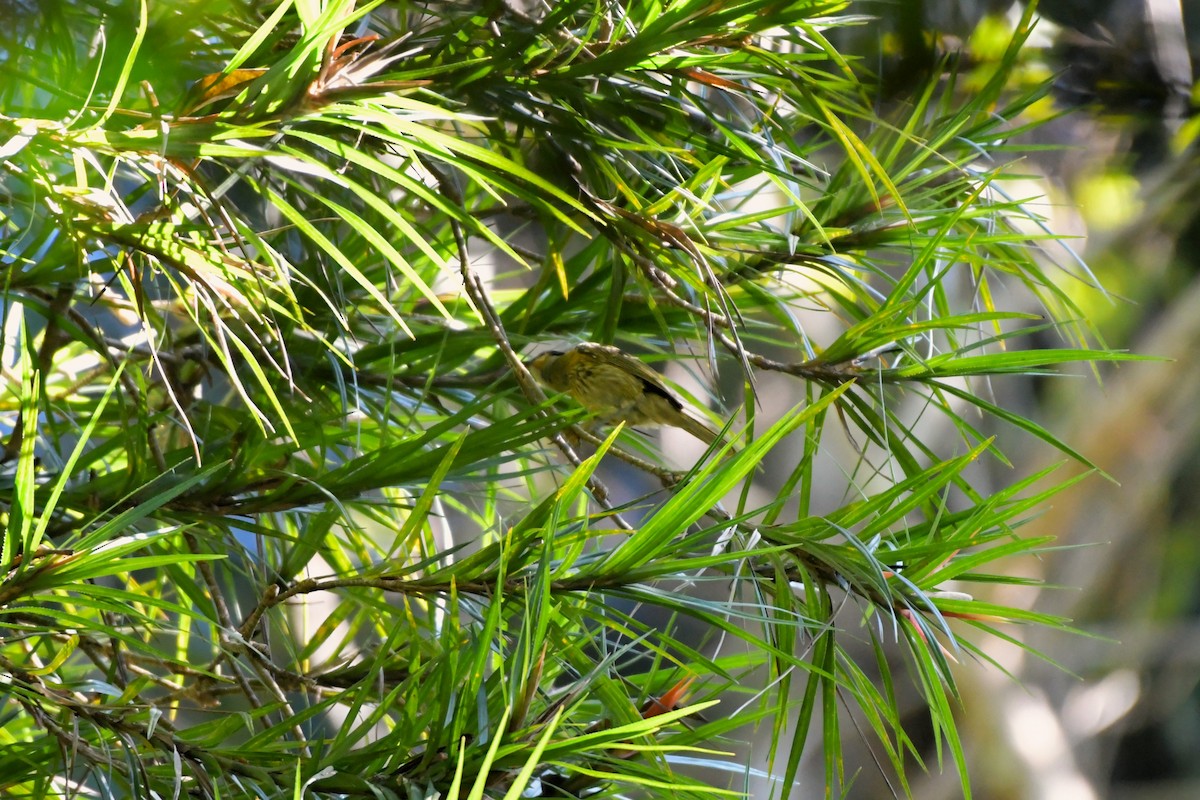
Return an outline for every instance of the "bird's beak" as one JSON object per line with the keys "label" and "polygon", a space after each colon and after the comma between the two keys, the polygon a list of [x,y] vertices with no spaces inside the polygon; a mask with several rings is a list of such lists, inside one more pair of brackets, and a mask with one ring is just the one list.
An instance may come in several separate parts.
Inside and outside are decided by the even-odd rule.
{"label": "bird's beak", "polygon": [[541,379],[542,368],[546,360],[547,354],[543,353],[522,362],[527,370],[537,379]]}

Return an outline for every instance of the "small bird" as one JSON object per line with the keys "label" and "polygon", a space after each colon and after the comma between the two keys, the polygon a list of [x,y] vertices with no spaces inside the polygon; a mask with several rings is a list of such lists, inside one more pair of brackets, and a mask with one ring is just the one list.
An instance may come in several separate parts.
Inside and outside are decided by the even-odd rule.
{"label": "small bird", "polygon": [[625,422],[628,426],[665,425],[681,428],[707,444],[723,440],[719,433],[709,425],[685,413],[683,403],[663,382],[659,375],[643,362],[613,346],[584,342],[566,351],[543,352],[525,364],[538,382],[551,390],[568,394],[586,409],[597,414],[603,422]]}

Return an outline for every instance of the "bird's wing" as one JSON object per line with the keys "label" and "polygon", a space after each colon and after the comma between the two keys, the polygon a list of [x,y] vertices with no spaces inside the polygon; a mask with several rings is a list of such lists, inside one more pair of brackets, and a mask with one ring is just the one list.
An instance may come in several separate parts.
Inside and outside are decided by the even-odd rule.
{"label": "bird's wing", "polygon": [[601,362],[613,365],[641,380],[645,385],[644,390],[664,397],[678,410],[684,405],[681,400],[664,382],[658,373],[638,358],[628,355],[617,347],[590,342],[581,344],[576,347],[580,352]]}

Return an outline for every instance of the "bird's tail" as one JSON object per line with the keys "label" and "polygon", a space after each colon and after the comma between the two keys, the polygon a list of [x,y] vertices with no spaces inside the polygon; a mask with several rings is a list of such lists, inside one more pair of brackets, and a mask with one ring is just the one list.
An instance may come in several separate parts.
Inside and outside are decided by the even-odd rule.
{"label": "bird's tail", "polygon": [[677,426],[709,445],[717,443],[723,446],[729,442],[711,425],[680,411]]}

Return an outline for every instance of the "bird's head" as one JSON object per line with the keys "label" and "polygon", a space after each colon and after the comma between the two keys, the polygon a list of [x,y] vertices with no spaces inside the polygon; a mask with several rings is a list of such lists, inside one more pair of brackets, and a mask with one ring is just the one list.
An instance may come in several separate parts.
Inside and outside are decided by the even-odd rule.
{"label": "bird's head", "polygon": [[541,383],[545,384],[544,371],[549,365],[564,354],[562,351],[546,351],[525,362],[526,367],[534,377],[537,380]]}

